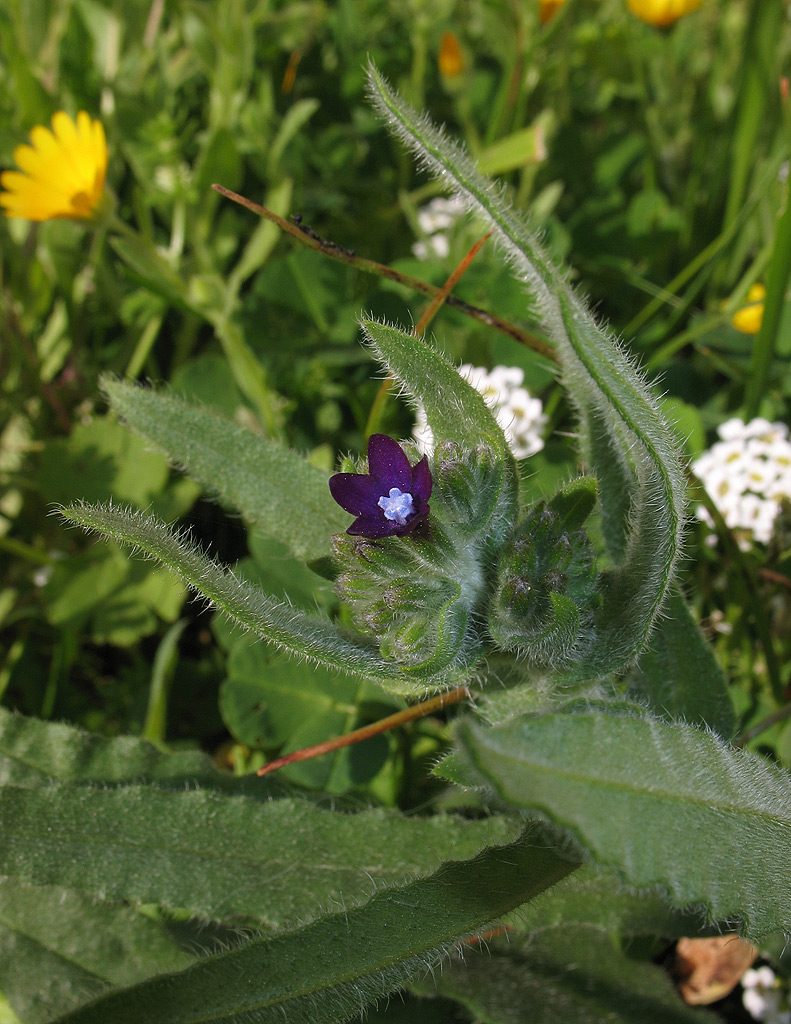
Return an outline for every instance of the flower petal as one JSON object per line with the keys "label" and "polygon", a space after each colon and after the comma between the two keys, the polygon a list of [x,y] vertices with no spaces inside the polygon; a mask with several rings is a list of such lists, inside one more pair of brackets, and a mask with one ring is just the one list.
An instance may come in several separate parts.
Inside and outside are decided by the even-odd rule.
{"label": "flower petal", "polygon": [[375,539],[396,534],[406,533],[406,527],[399,527],[396,522],[388,520],[382,515],[378,520],[365,516],[358,517],[345,532],[349,535]]}
{"label": "flower petal", "polygon": [[433,482],[431,473],[429,468],[427,456],[424,456],[412,469],[412,479],[411,492],[416,505],[421,505],[429,499],[431,493]]}
{"label": "flower petal", "polygon": [[374,516],[383,518],[383,514],[377,503],[380,496],[378,487],[371,477],[359,474],[341,473],[330,477],[329,486],[333,498],[345,511],[358,516]]}
{"label": "flower petal", "polygon": [[107,165],[107,147],[103,128],[100,122],[92,120],[84,110],[79,112],[76,123],[63,111],[58,111],[52,117],[52,130],[44,126],[35,126],[30,133],[31,144],[16,147],[14,158],[23,173],[15,175],[11,172],[3,175],[2,184],[11,194],[0,195],[0,205],[8,215],[33,220],[45,220],[59,218],[86,219],[92,217],[101,201]]}
{"label": "flower petal", "polygon": [[379,496],[389,493],[390,488],[397,487],[402,491],[409,492],[412,485],[412,468],[406,455],[397,441],[384,434],[372,434],[368,442],[368,454],[369,472],[379,489]]}

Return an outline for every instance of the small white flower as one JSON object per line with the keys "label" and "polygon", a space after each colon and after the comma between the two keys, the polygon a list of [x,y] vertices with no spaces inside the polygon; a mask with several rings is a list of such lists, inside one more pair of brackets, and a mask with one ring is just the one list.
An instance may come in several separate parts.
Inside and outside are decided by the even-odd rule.
{"label": "small white flower", "polygon": [[717,432],[720,438],[724,441],[737,439],[745,436],[744,432],[745,426],[744,422],[737,418],[733,418],[719,425]]}
{"label": "small white flower", "polygon": [[747,460],[747,445],[745,439],[740,438],[719,442],[717,449],[718,461],[722,464],[735,467]]}
{"label": "small white flower", "polygon": [[758,989],[751,988],[745,990],[742,997],[743,1004],[745,1008],[756,1021],[763,1021],[767,1013],[767,1006],[764,997]]}
{"label": "small white flower", "polygon": [[444,259],[450,252],[450,242],[448,236],[442,233],[452,228],[455,223],[465,212],[463,203],[457,198],[448,199],[439,197],[434,199],[418,211],[417,216],[418,227],[427,236],[412,246],[413,254],[419,259],[425,261],[435,258]]}
{"label": "small white flower", "polygon": [[430,234],[450,228],[464,212],[464,205],[459,199],[448,199],[439,197],[434,199],[418,211],[417,216],[418,225],[424,233]]}
{"label": "small white flower", "polygon": [[725,466],[717,466],[706,475],[705,480],[706,489],[723,515],[735,507],[744,490],[740,473],[729,471]]}
{"label": "small white flower", "polygon": [[783,499],[791,502],[791,473],[786,472],[777,476],[768,486],[766,492],[766,496],[778,502]]}
{"label": "small white flower", "polygon": [[487,375],[492,386],[498,389],[498,391],[519,388],[523,385],[524,377],[524,373],[522,369],[518,367],[497,366]]}
{"label": "small white flower", "polygon": [[33,575],[33,582],[36,587],[40,588],[45,586],[51,577],[54,569],[54,565],[44,565],[36,570]]}
{"label": "small white flower", "polygon": [[[735,418],[723,423],[718,429],[720,440],[696,460],[693,467],[729,527],[736,531],[740,547],[747,549],[750,540],[765,544],[771,540],[775,520],[780,510],[779,498],[791,495],[791,443],[788,429],[783,423],[771,423],[764,418],[757,418],[747,423]],[[711,517],[698,508],[696,516],[711,527]]]}
{"label": "small white flower", "polygon": [[784,429],[782,424],[773,424],[764,418],[758,418],[754,419],[745,425],[744,435],[746,438],[757,437],[764,437],[769,438],[778,432],[778,427],[781,432]]}
{"label": "small white flower", "polygon": [[775,482],[778,476],[776,468],[770,464],[762,463],[756,463],[748,467],[743,477],[743,482],[744,486],[757,495],[766,495],[769,489]]}
{"label": "small white flower", "polygon": [[765,456],[782,469],[786,471],[791,471],[791,444],[788,440],[782,439],[778,439],[767,444],[764,452]]}
{"label": "small white flower", "polygon": [[462,364],[458,369],[459,374],[463,377],[477,390],[486,398],[492,400],[496,399],[497,391],[490,388],[490,377],[484,367],[476,367],[471,364]]}
{"label": "small white flower", "polygon": [[499,406],[496,415],[508,438],[512,449],[517,458],[525,458],[544,448],[541,433],[547,421],[543,413],[543,406],[539,399],[531,397],[528,391],[522,387],[514,387],[506,403]]}
{"label": "small white flower", "polygon": [[424,241],[417,241],[412,247],[414,255],[419,259],[425,261],[435,257],[440,258],[445,258],[448,254],[450,250],[450,246],[448,238],[441,234],[429,235]]}
{"label": "small white flower", "polygon": [[751,968],[746,971],[741,980],[743,988],[742,1001],[745,1008],[755,1020],[773,1024],[791,1024],[791,1009],[789,1009],[789,997],[787,985],[778,978],[770,967],[765,965],[756,969]]}
{"label": "small white flower", "polygon": [[[497,366],[489,373],[485,368],[464,364],[457,370],[482,396],[502,427],[515,458],[525,458],[538,452],[544,447],[542,432],[547,422],[540,399],[532,397],[522,385],[524,374],[520,368]],[[419,406],[413,435],[421,454],[433,451],[434,439],[423,408]]]}
{"label": "small white flower", "polygon": [[773,987],[776,981],[776,976],[774,971],[767,965],[763,965],[757,968],[751,968],[746,971],[742,979],[743,986],[748,987],[755,987],[759,986],[768,989]]}

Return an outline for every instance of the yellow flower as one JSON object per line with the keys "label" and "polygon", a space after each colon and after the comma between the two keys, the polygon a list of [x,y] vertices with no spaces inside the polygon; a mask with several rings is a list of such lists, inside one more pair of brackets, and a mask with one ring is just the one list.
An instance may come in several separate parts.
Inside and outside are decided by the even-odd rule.
{"label": "yellow flower", "polygon": [[459,77],[465,69],[466,61],[458,38],[455,33],[447,31],[442,34],[438,59],[439,70],[444,79],[454,79]]}
{"label": "yellow flower", "polygon": [[703,0],[627,0],[630,10],[642,20],[657,27],[667,27],[685,15],[699,8]]}
{"label": "yellow flower", "polygon": [[0,176],[0,183],[6,191],[0,194],[0,207],[4,208],[6,216],[38,221],[54,219],[87,219],[93,216],[102,198],[108,156],[104,128],[98,120],[92,120],[84,110],[78,113],[76,123],[62,110],[52,116],[52,129],[39,125],[31,130],[31,145],[19,145],[14,152],[14,159],[20,170],[3,172]]}
{"label": "yellow flower", "polygon": [[762,284],[754,284],[749,290],[747,296],[747,305],[736,312],[732,320],[733,327],[742,332],[749,334],[756,334],[760,331],[764,310],[764,299],[767,292]]}
{"label": "yellow flower", "polygon": [[539,12],[541,24],[546,24],[552,19],[565,2],[565,0],[540,0],[540,10]]}

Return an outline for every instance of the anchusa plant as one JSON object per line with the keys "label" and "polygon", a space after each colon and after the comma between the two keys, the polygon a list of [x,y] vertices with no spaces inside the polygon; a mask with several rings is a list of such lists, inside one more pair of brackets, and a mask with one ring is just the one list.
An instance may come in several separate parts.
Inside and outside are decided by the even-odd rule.
{"label": "anchusa plant", "polygon": [[[685,1007],[652,957],[670,939],[728,928],[754,940],[791,930],[791,777],[733,742],[736,720],[724,679],[677,585],[686,507],[685,469],[672,431],[626,352],[595,318],[499,191],[482,178],[468,157],[422,116],[403,103],[372,66],[369,72],[372,101],[394,131],[470,212],[484,220],[525,290],[528,320],[555,344],[562,381],[577,412],[583,472],[540,501],[527,500],[504,428],[482,395],[435,346],[393,325],[364,317],[361,326],[375,358],[424,412],[435,442],[429,454],[379,433],[369,438],[366,462],[348,462],[331,478],[296,453],[166,392],[106,379],[108,401],[128,425],[321,575],[334,581],[340,611],[333,617],[291,606],[211,559],[156,517],[113,505],[68,507],[66,518],[157,558],[249,632],[336,679],[401,700],[467,688],[476,701],[452,723],[452,744],[433,772],[449,786],[451,811],[417,814],[330,806],[267,780],[229,779],[198,760],[125,741],[91,740],[67,729],[41,747],[41,724],[2,720],[9,776],[4,833],[36,822],[36,850],[15,849],[1,869],[21,886],[60,886],[100,921],[137,953],[67,992],[63,1024],[175,1024],[350,1020],[383,995],[407,987],[412,1001],[438,992],[485,1020],[568,1020],[699,1021],[708,1014]],[[174,921],[211,921],[221,941],[219,949],[176,942]],[[455,956],[466,945],[486,947],[486,955]],[[142,903],[133,939],[126,918]],[[444,961],[430,987],[426,975]]]}

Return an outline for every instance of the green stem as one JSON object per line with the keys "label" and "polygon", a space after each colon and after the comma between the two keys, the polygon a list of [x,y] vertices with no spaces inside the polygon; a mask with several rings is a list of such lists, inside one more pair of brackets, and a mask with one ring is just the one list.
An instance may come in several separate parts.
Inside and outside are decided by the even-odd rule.
{"label": "green stem", "polygon": [[0,535],[0,550],[4,550],[11,554],[36,564],[50,566],[55,564],[56,559],[50,555],[24,543],[9,537]]}
{"label": "green stem", "polygon": [[761,400],[765,392],[779,329],[786,291],[791,273],[791,175],[787,183],[785,209],[778,222],[767,280],[767,290],[761,327],[753,348],[745,396],[745,418],[749,420],[757,415]]}
{"label": "green stem", "polygon": [[146,363],[160,330],[163,320],[163,316],[159,315],[151,318],[141,334],[125,372],[126,379],[133,380],[137,378]]}
{"label": "green stem", "polygon": [[783,5],[763,0],[751,0],[743,55],[741,87],[738,91],[739,101],[731,151],[731,173],[723,223],[725,230],[735,222],[744,197],[750,172],[755,164],[757,139],[765,120],[767,86],[772,77]]}
{"label": "green stem", "polygon": [[167,708],[170,685],[177,661],[179,640],[187,624],[187,620],[180,620],[168,629],[157,650],[153,661],[147,713],[142,732],[142,738],[157,744],[164,744],[166,733]]}

